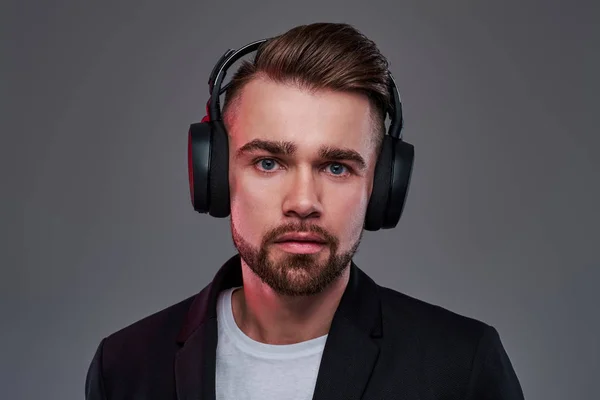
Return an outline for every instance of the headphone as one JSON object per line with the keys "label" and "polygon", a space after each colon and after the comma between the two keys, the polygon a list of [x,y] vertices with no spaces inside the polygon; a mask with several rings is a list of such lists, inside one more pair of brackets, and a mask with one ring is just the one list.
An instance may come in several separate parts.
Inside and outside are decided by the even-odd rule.
{"label": "headphone", "polygon": [[[229,84],[221,88],[227,70],[235,61],[259,48],[268,38],[247,44],[237,50],[228,49],[214,67],[208,81],[210,97],[206,105],[207,115],[198,123],[191,124],[188,133],[188,166],[190,194],[193,207],[198,213],[207,213],[213,217],[224,218],[230,214],[229,169],[229,153],[227,131],[221,118],[220,95],[225,92]],[[368,205],[363,228],[370,231],[394,228],[398,223],[406,202],[414,160],[414,146],[402,140],[401,132],[403,127],[402,105],[394,79],[390,73],[390,84],[391,106],[386,112],[391,121],[388,131],[384,138],[375,169],[372,193]]]}

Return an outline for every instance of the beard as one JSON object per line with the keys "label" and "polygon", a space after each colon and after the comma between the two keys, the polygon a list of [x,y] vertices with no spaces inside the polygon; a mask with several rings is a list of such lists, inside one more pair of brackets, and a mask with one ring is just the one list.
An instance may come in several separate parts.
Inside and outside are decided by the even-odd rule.
{"label": "beard", "polygon": [[[233,241],[241,257],[252,271],[256,275],[278,295],[295,297],[315,295],[321,292],[342,275],[343,271],[350,263],[360,244],[364,230],[361,231],[358,238],[348,251],[339,252],[339,240],[319,226],[303,223],[291,223],[283,225],[271,230],[264,235],[261,244],[258,248],[246,241],[235,227],[235,224],[231,218],[231,229]],[[288,232],[311,232],[321,235],[326,242],[323,251],[329,248],[329,255],[325,261],[319,261],[322,257],[321,252],[313,254],[297,254],[285,253],[274,259],[269,250],[278,237]]]}

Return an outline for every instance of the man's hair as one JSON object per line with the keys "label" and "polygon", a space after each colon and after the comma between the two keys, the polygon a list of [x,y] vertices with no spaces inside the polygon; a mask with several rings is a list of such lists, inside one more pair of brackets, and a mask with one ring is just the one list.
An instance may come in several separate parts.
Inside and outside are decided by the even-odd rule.
{"label": "man's hair", "polygon": [[367,96],[372,108],[372,117],[374,128],[377,155],[385,132],[385,122],[386,110],[390,105],[388,61],[379,51],[375,43],[349,24],[320,22],[295,27],[284,33],[268,40],[259,47],[252,62],[244,60],[232,79],[226,93],[223,109],[223,114],[226,124],[231,125],[235,117],[236,103],[239,99],[241,90],[252,78],[265,77],[277,83],[292,84],[302,89],[313,91],[325,89],[363,94]]}

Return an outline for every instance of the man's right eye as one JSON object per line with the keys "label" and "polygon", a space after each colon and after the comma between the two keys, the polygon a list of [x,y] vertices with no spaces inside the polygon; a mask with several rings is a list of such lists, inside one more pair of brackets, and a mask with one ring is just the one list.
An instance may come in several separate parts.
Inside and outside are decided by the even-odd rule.
{"label": "man's right eye", "polygon": [[255,160],[255,165],[260,169],[258,170],[267,171],[271,171],[275,169],[277,164],[277,163],[274,159],[270,158],[263,158],[256,161]]}

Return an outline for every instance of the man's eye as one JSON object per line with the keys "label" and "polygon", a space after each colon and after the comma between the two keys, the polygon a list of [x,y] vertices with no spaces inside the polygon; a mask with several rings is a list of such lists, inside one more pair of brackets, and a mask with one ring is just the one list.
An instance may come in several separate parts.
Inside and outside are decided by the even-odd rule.
{"label": "man's eye", "polygon": [[260,168],[265,170],[268,171],[273,170],[276,166],[276,161],[272,159],[265,158],[265,159],[258,160],[256,163]]}
{"label": "man's eye", "polygon": [[333,163],[328,166],[330,172],[334,175],[342,175],[347,172],[348,172],[348,168],[344,165],[339,163]]}

